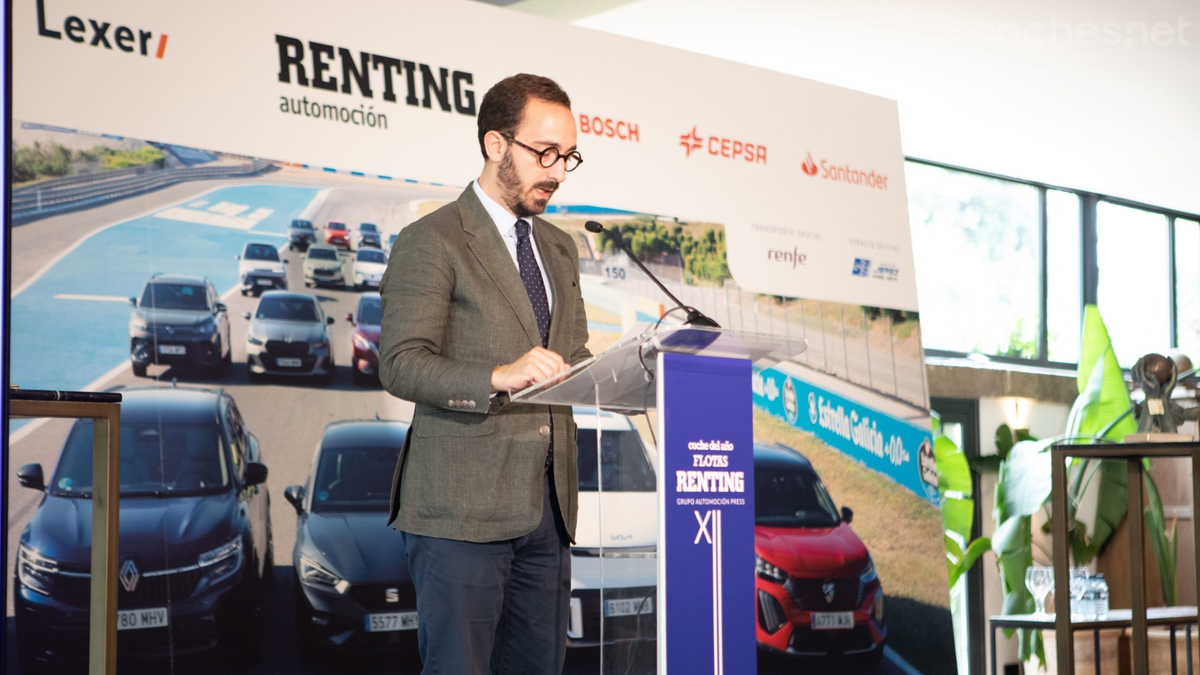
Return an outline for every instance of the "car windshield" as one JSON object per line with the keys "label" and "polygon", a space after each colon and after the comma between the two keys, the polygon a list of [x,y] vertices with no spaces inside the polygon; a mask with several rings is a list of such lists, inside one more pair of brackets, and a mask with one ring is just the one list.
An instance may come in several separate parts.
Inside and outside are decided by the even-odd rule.
{"label": "car windshield", "polygon": [[204,287],[196,284],[170,283],[159,282],[147,284],[140,302],[141,307],[158,309],[203,311],[208,310],[207,298]]}
{"label": "car windshield", "polygon": [[833,527],[842,522],[832,500],[817,476],[812,470],[770,467],[772,468],[755,468],[755,524],[776,527]]}
{"label": "car windshield", "polygon": [[361,223],[360,226],[360,231],[367,232],[378,232],[376,225],[371,223]]}
{"label": "car windshield", "polygon": [[[655,476],[637,432],[633,430],[603,431],[601,444],[602,450],[601,456],[603,487],[604,492],[652,492],[656,490]],[[579,491],[584,492],[594,492],[598,490],[596,440],[596,429],[579,429],[577,435],[579,479]]]}
{"label": "car windshield", "polygon": [[388,261],[385,255],[382,251],[361,249],[357,253],[357,262],[378,263],[384,264]]}
{"label": "car windshield", "polygon": [[395,242],[398,237],[398,233],[394,233],[389,236],[388,241],[390,244]]}
{"label": "car windshield", "polygon": [[[120,427],[120,492],[122,496],[141,494],[193,494],[219,492],[229,485],[230,475],[219,427],[215,424],[192,424],[156,421],[143,423],[122,423]],[[93,476],[93,424],[91,420],[83,420],[75,424],[68,438],[49,489],[58,496],[90,496]]]}
{"label": "car windshield", "polygon": [[396,447],[326,448],[321,451],[316,476],[313,484],[312,507],[313,512],[348,510],[362,510],[386,512],[389,506],[393,475],[400,450],[398,443]]}
{"label": "car windshield", "polygon": [[380,325],[382,319],[381,298],[377,297],[365,297],[360,300],[359,306],[358,319],[357,323],[360,325]]}
{"label": "car windshield", "polygon": [[291,224],[291,228],[302,229],[306,229],[310,230],[314,228],[310,221],[302,220],[293,220]]}
{"label": "car windshield", "polygon": [[276,247],[264,244],[251,244],[247,246],[243,259],[248,260],[257,260],[277,262],[280,260]]}
{"label": "car windshield", "polygon": [[297,297],[293,296],[279,297],[269,295],[262,298],[259,304],[255,315],[256,319],[268,319],[292,321],[314,322],[318,320],[315,306],[313,300],[307,297]]}
{"label": "car windshield", "polygon": [[308,252],[309,259],[328,260],[337,260],[338,256],[335,250],[326,248],[310,248]]}
{"label": "car windshield", "polygon": [[345,231],[346,227],[343,223],[333,222],[329,222],[327,225],[327,229],[331,230],[340,231]]}

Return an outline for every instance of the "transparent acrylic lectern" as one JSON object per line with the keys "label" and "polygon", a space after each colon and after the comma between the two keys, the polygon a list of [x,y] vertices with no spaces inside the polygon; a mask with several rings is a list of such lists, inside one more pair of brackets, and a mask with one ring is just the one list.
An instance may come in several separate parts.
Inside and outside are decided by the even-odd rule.
{"label": "transparent acrylic lectern", "polygon": [[[561,375],[513,394],[512,402],[573,406],[578,439],[579,505],[575,545],[572,549],[572,593],[568,626],[568,672],[573,662],[582,664],[599,658],[599,673],[634,673],[679,672],[681,668],[666,663],[667,620],[660,621],[660,607],[665,601],[659,581],[666,578],[668,567],[660,542],[665,521],[659,492],[675,484],[661,479],[665,474],[664,415],[657,409],[672,410],[670,395],[661,400],[660,372],[665,354],[682,354],[716,358],[711,361],[746,360],[758,367],[769,367],[802,353],[806,346],[805,340],[703,327],[677,326],[634,333]],[[753,602],[753,570],[747,566],[745,577],[751,585],[744,601],[731,603],[739,607]],[[744,380],[746,406],[750,401],[750,380]],[[746,626],[753,651],[753,617]],[[649,433],[656,448],[644,442],[640,430]],[[712,642],[719,643],[723,634],[713,633]],[[645,423],[631,415],[646,413]]]}

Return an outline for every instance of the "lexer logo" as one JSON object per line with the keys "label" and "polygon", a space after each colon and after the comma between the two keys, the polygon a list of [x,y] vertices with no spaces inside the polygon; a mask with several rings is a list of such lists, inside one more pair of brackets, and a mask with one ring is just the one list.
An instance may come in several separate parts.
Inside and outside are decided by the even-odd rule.
{"label": "lexer logo", "polygon": [[111,50],[115,49],[127,53],[138,53],[142,56],[149,56],[152,47],[156,59],[163,59],[169,35],[159,34],[156,42],[153,31],[139,29],[135,30],[123,25],[113,27],[111,22],[88,18],[86,23],[79,16],[69,15],[62,19],[62,31],[47,28],[45,5],[44,0],[36,0],[39,36],[61,40],[65,32],[68,41]]}
{"label": "lexer logo", "polygon": [[765,145],[745,142],[717,136],[706,137],[699,135],[695,125],[690,132],[680,136],[680,144],[686,149],[686,156],[690,157],[693,151],[705,149],[709,155],[732,159],[739,159],[752,163],[767,164],[767,149]]}

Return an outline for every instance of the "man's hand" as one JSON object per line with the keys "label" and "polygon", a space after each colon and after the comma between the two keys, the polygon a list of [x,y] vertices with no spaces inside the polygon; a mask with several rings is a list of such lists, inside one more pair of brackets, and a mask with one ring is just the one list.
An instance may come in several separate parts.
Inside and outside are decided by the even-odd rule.
{"label": "man's hand", "polygon": [[559,354],[541,347],[535,347],[515,361],[509,364],[498,366],[494,369],[491,379],[491,392],[509,392],[521,390],[532,384],[542,381],[558,373],[568,370],[568,366]]}

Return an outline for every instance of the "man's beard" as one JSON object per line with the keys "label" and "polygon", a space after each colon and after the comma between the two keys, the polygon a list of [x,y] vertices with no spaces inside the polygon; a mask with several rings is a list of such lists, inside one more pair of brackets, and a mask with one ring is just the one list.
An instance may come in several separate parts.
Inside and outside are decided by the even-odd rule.
{"label": "man's beard", "polygon": [[[540,199],[531,199],[527,201],[522,198],[522,188],[516,168],[512,158],[510,149],[501,161],[498,168],[497,179],[506,206],[519,218],[528,218],[544,213],[548,200]],[[557,190],[559,183],[553,180],[533,184],[530,189],[539,189],[546,190],[552,193]]]}

